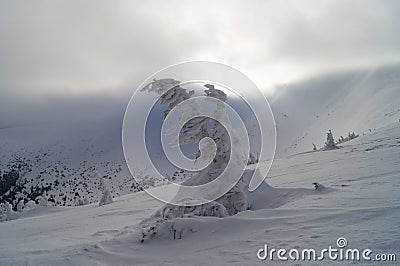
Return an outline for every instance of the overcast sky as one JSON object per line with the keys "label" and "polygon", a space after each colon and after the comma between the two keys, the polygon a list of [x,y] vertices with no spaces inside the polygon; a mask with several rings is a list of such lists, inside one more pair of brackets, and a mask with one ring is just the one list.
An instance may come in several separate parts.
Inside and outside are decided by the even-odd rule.
{"label": "overcast sky", "polygon": [[[84,106],[84,99],[97,99],[91,102],[103,103],[111,99],[126,99],[141,82],[151,74],[171,64],[191,60],[211,60],[232,65],[248,75],[256,84],[267,92],[275,84],[290,82],[326,71],[383,64],[400,60],[400,1],[336,1],[266,1],[105,1],[93,0],[65,1],[11,1],[0,1],[0,128],[12,125],[16,121],[42,116],[51,117],[58,107],[63,112],[72,106]],[[104,103],[104,109],[112,106]]]}

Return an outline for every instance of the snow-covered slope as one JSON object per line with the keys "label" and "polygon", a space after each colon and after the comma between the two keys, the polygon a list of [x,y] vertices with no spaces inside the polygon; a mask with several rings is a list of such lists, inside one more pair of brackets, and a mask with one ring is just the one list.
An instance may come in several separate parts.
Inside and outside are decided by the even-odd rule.
{"label": "snow-covered slope", "polygon": [[[122,114],[127,103],[120,103],[119,111],[96,121],[84,121],[72,124],[64,124],[60,121],[53,125],[42,124],[37,126],[0,129],[0,179],[17,179],[16,185],[10,186],[0,181],[0,195],[14,202],[14,207],[19,199],[28,199],[44,193],[59,206],[73,206],[84,199],[93,202],[99,200],[98,180],[92,176],[95,169],[102,175],[108,177],[113,197],[140,190],[127,169],[122,152],[121,137]],[[311,150],[314,142],[320,149],[326,139],[327,130],[332,129],[336,140],[341,135],[345,136],[350,131],[361,135],[400,120],[400,65],[395,65],[371,69],[352,71],[315,78],[281,88],[269,99],[276,119],[278,135],[277,158]],[[179,180],[179,175],[171,177]]]}
{"label": "snow-covered slope", "polygon": [[278,136],[277,156],[280,157],[310,150],[313,148],[312,142],[319,148],[323,146],[328,130],[332,129],[336,140],[341,136],[346,137],[350,131],[360,135],[400,120],[400,65],[393,65],[383,67],[338,73],[313,78],[278,89],[277,94],[271,97],[270,102],[276,120]]}
{"label": "snow-covered slope", "polygon": [[23,127],[4,129],[0,130],[0,141],[1,145],[0,156],[0,181],[6,179],[7,174],[13,173],[17,176],[16,184],[6,188],[5,195],[0,194],[3,198],[13,200],[32,198],[34,200],[37,195],[44,194],[58,206],[72,206],[77,205],[79,201],[86,200],[90,202],[98,201],[100,194],[98,187],[99,180],[93,176],[96,169],[103,176],[107,176],[113,196],[121,195],[137,191],[138,187],[128,170],[122,153],[121,134],[122,119],[69,124],[43,125],[35,127]]}
{"label": "snow-covered slope", "polygon": [[[268,244],[270,248],[322,249],[331,246],[336,247],[336,239],[343,236],[348,240],[348,247],[361,249],[370,248],[374,253],[400,253],[399,221],[400,217],[399,175],[400,163],[400,123],[396,122],[345,143],[338,150],[309,152],[275,160],[268,180],[269,186],[265,185],[253,195],[256,204],[248,211],[224,218],[207,217],[176,218],[169,221],[164,231],[159,231],[154,238],[141,243],[141,221],[151,216],[162,204],[143,192],[136,193],[117,198],[114,203],[104,206],[90,205],[78,207],[61,207],[39,208],[20,214],[20,219],[0,223],[0,265],[227,265],[264,265],[271,262],[257,260],[257,251]],[[323,189],[313,190],[312,182],[318,182],[323,185]],[[294,265],[310,265],[307,261],[299,262]],[[332,265],[337,263],[326,259],[325,264]],[[174,239],[174,233],[179,232],[179,239]],[[387,265],[397,265],[393,262]]]}

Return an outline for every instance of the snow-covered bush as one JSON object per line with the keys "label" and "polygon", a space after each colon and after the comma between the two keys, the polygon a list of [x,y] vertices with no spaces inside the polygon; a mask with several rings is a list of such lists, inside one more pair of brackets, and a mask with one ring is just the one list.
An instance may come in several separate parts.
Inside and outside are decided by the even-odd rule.
{"label": "snow-covered bush", "polygon": [[33,209],[35,209],[37,206],[35,202],[36,201],[30,200],[25,204],[25,205],[23,210],[25,211]]}
{"label": "snow-covered bush", "polygon": [[[250,209],[251,204],[247,195],[249,193],[246,186],[236,185],[229,191],[220,198],[215,201],[221,204],[221,205],[225,207],[229,215],[233,215],[246,210]],[[243,182],[239,181],[239,183],[243,184]]]}
{"label": "snow-covered bush", "polygon": [[221,217],[225,217],[229,215],[225,207],[221,204],[217,202],[213,201],[208,204],[199,205],[195,206],[179,206],[167,204],[159,210],[157,212],[155,217],[159,217],[163,219],[180,218],[198,216],[208,216]]}
{"label": "snow-covered bush", "polygon": [[102,195],[99,202],[99,206],[101,206],[109,204],[113,202],[111,194],[109,190],[108,184],[106,179],[100,176],[100,174],[96,171],[95,170],[95,174],[99,180],[99,185],[98,189],[101,191]]}
{"label": "snow-covered bush", "polygon": [[349,141],[358,137],[359,137],[358,133],[357,135],[353,132],[351,133],[349,132],[347,137],[340,136],[340,137],[337,142],[337,143],[341,143]]}
{"label": "snow-covered bush", "polygon": [[348,140],[351,140],[356,138],[359,137],[358,133],[357,136],[354,132],[350,133],[349,131],[348,136]]}
{"label": "snow-covered bush", "polygon": [[[212,201],[211,203],[194,206],[179,206],[168,204],[163,207],[156,212],[153,216],[146,220],[142,221],[141,225],[142,229],[141,238],[141,242],[155,237],[164,235],[166,237],[172,239],[181,239],[183,231],[176,226],[176,219],[183,218],[189,218],[198,216],[225,217],[230,215],[224,206],[218,202]],[[181,202],[187,204],[192,200],[190,199]]]}

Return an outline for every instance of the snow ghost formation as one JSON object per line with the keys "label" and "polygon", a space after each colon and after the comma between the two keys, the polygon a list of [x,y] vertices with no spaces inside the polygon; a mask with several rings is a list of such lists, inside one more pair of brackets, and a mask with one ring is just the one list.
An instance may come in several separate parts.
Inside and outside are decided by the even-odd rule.
{"label": "snow ghost formation", "polygon": [[95,170],[95,174],[99,180],[99,185],[98,189],[102,192],[102,195],[99,202],[99,206],[101,206],[109,204],[113,202],[111,194],[109,190],[108,184],[106,179],[100,176],[100,174],[96,171]]}
{"label": "snow ghost formation", "polygon": [[[193,142],[198,142],[203,138],[208,137],[212,139],[217,146],[217,150],[214,159],[207,167],[193,175],[182,183],[182,185],[193,186],[205,184],[217,178],[224,170],[230,159],[230,154],[232,138],[222,124],[214,120],[207,117],[195,117],[187,122],[183,127],[180,133],[179,140],[179,144],[185,144]],[[235,214],[250,208],[250,203],[247,196],[248,190],[244,182],[241,179],[230,191],[218,199],[212,202],[198,206],[189,207],[172,205],[168,204],[161,209],[157,215],[160,217],[169,218],[195,215],[196,216],[214,216],[221,217]],[[180,103],[190,98],[194,95],[194,91],[190,91],[180,86],[180,82],[172,79],[155,80],[143,88],[142,91],[154,92],[160,95],[160,105],[165,106],[164,119],[172,109]],[[205,84],[203,92],[205,97],[217,99],[224,103],[227,101],[227,94],[210,84]],[[229,121],[224,104],[219,104],[216,108],[216,115],[225,121]],[[189,196],[182,201],[189,202],[194,199]],[[197,159],[200,155],[199,151],[195,155]]]}

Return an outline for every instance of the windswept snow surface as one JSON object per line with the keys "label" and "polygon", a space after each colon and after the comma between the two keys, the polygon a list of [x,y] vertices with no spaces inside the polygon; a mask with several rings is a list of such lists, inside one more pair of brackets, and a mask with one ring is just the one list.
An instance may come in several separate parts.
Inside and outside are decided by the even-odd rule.
{"label": "windswept snow surface", "polygon": [[268,98],[276,120],[278,141],[277,146],[277,157],[282,157],[313,149],[312,142],[320,149],[326,140],[326,133],[331,129],[336,140],[341,136],[346,137],[350,131],[360,135],[399,121],[400,117],[400,65],[389,65],[373,68],[363,69],[314,77],[304,81],[287,85],[287,87],[279,89],[276,94]]}
{"label": "windswept snow surface", "polygon": [[[319,250],[331,246],[336,248],[336,238],[343,237],[347,238],[349,248],[371,249],[374,253],[393,253],[400,257],[400,170],[400,122],[385,126],[344,144],[338,150],[309,152],[278,159],[274,163],[267,182],[252,194],[252,209],[225,218],[207,217],[177,218],[169,220],[167,226],[152,239],[140,243],[141,233],[140,223],[155,213],[163,204],[143,192],[117,197],[113,203],[105,206],[89,205],[78,207],[44,207],[28,211],[19,215],[18,219],[0,223],[0,265],[258,265],[275,264],[279,261],[259,261],[256,252],[266,244],[271,248],[301,249],[312,248]],[[308,261],[280,262],[287,265],[310,265]],[[180,233],[179,238],[174,240],[170,227]],[[321,189],[314,190],[312,182],[322,183]],[[325,259],[322,263],[333,265],[339,263]],[[372,261],[370,265],[386,264]],[[389,265],[396,265],[396,262],[385,262]],[[359,265],[369,264],[362,260]]]}

